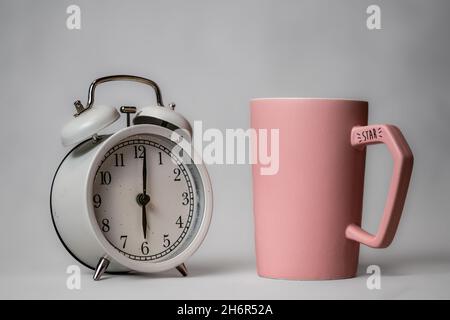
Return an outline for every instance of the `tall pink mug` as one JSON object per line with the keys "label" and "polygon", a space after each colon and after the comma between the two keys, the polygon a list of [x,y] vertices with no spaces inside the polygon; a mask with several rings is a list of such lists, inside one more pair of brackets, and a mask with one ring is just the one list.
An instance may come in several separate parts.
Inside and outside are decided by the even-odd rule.
{"label": "tall pink mug", "polygon": [[[264,170],[267,163],[263,163],[257,155],[253,169],[253,203],[255,226],[255,239],[258,274],[263,277],[302,280],[317,280],[351,278],[357,275],[360,242],[372,248],[385,248],[393,241],[403,209],[413,166],[413,155],[400,130],[391,124],[368,125],[368,102],[351,100],[296,98],[267,98],[251,100],[251,127],[256,131],[256,137],[253,141],[253,151],[261,147],[261,134],[266,130],[266,138],[271,136],[268,131],[278,130],[278,141],[269,141],[272,146],[269,150],[276,150],[273,144],[278,142],[278,170]],[[392,155],[394,166],[383,214],[377,232],[372,234],[361,228],[366,145],[384,143]]]}

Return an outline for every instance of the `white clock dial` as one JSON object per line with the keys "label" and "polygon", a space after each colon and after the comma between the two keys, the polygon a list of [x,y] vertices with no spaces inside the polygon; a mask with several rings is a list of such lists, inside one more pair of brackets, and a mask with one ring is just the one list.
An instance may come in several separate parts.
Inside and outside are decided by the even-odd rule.
{"label": "white clock dial", "polygon": [[199,173],[195,165],[183,162],[178,154],[176,146],[172,141],[160,136],[149,134],[140,134],[125,138],[106,152],[96,172],[93,187],[92,202],[99,227],[110,244],[117,250],[131,260],[144,261],[159,261],[166,260],[176,255],[189,245],[198,230],[202,218],[204,206],[203,187]]}

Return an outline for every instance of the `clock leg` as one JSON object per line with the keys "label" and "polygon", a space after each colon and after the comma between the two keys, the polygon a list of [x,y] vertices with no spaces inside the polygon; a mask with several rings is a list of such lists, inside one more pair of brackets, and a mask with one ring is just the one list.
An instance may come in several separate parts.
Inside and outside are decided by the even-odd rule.
{"label": "clock leg", "polygon": [[188,275],[188,271],[184,263],[180,265],[175,268],[180,272],[183,277],[186,277]]}
{"label": "clock leg", "polygon": [[101,277],[106,270],[109,265],[110,261],[104,257],[102,257],[99,261],[95,270],[95,272],[93,278],[96,281],[100,280]]}

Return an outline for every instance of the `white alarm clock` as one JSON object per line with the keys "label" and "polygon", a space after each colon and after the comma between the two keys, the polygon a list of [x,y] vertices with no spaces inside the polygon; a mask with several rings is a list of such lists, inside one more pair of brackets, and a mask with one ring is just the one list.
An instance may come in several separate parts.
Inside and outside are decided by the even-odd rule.
{"label": "white alarm clock", "polygon": [[[67,251],[82,264],[94,270],[94,280],[99,280],[105,271],[110,273],[134,271],[141,272],[156,272],[177,268],[184,277],[188,274],[184,263],[197,249],[205,238],[211,220],[213,201],[211,184],[205,165],[193,162],[193,152],[190,144],[191,126],[185,118],[174,111],[175,105],[164,106],[158,85],[153,81],[145,78],[127,75],[115,75],[97,79],[90,85],[87,106],[83,106],[79,101],[75,101],[76,117],[62,128],[62,141],[65,146],[76,145],[63,159],[54,176],[50,194],[50,209],[55,230]],[[93,104],[96,85],[110,81],[134,81],[150,85],[156,92],[157,106],[143,107],[137,112],[131,125],[130,114],[136,112],[136,107],[121,107],[121,111],[127,115],[127,127],[111,135],[102,135],[98,132],[116,121],[121,116],[116,108]],[[183,132],[174,140],[174,130]]]}

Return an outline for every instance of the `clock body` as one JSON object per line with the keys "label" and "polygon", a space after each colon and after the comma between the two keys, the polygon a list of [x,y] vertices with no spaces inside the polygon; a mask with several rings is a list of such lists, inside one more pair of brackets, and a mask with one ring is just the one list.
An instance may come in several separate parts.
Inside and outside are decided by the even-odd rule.
{"label": "clock body", "polygon": [[65,248],[81,263],[94,270],[101,257],[109,260],[108,272],[126,272],[132,270],[140,272],[157,272],[167,270],[181,265],[196,251],[205,238],[211,219],[213,202],[211,183],[206,169],[202,163],[194,163],[193,159],[199,159],[185,139],[182,144],[175,142],[174,131],[158,125],[148,124],[137,124],[123,129],[112,135],[98,137],[84,141],[71,150],[63,160],[57,170],[52,183],[50,199],[52,219],[58,235]]}

